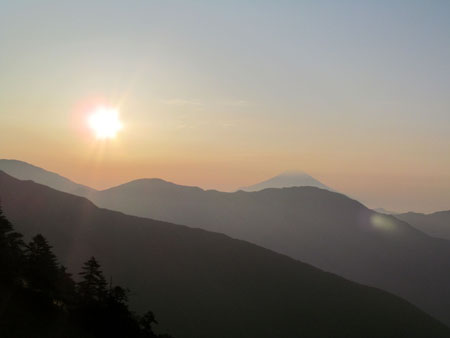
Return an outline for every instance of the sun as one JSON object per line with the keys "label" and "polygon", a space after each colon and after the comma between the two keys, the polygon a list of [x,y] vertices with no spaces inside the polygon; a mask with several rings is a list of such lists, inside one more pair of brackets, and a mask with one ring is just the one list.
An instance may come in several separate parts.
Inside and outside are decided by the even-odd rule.
{"label": "sun", "polygon": [[123,127],[119,117],[119,112],[117,109],[104,107],[99,107],[89,116],[88,121],[89,126],[94,132],[97,138],[102,139],[111,139],[115,138],[117,134]]}

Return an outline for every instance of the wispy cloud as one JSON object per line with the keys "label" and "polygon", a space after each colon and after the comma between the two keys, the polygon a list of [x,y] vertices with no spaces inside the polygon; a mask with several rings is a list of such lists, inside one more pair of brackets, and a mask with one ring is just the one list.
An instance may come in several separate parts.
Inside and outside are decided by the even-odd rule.
{"label": "wispy cloud", "polygon": [[223,102],[222,101],[222,105],[226,106],[237,107],[245,107],[250,106],[250,102],[245,100],[228,100]]}
{"label": "wispy cloud", "polygon": [[198,107],[205,106],[203,105],[205,104],[198,100],[190,99],[177,98],[173,98],[171,99],[167,99],[161,100],[162,103],[167,105],[180,106],[194,106]]}
{"label": "wispy cloud", "polygon": [[235,99],[221,100],[213,101],[215,100],[208,101],[204,101],[196,99],[176,98],[169,99],[164,99],[160,101],[164,104],[181,107],[189,106],[200,107],[212,107],[216,106],[229,107],[247,107],[251,105],[249,101],[241,99]]}

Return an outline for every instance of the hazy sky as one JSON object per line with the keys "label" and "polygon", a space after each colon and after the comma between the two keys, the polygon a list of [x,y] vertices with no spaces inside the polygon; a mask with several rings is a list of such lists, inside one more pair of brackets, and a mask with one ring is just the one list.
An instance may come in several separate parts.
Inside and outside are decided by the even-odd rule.
{"label": "hazy sky", "polygon": [[[24,160],[57,172],[79,182],[102,188],[140,177],[159,177],[179,183],[226,190],[254,183],[285,170],[301,169],[335,189],[347,193],[371,206],[399,210],[431,211],[450,208],[450,1],[205,1],[0,1],[0,157]],[[120,108],[124,128],[116,139],[102,142],[86,131],[86,117],[91,107],[99,103]]]}

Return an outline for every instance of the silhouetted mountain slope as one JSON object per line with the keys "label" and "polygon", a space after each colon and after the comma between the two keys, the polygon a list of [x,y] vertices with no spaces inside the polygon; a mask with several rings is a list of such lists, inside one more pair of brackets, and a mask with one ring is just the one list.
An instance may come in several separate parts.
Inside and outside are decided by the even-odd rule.
{"label": "silhouetted mountain slope", "polygon": [[21,180],[30,180],[54,188],[54,189],[80,196],[87,196],[91,193],[95,192],[95,189],[76,183],[55,173],[43,169],[22,161],[14,160],[0,159],[0,170],[12,176]]}
{"label": "silhouetted mountain slope", "polygon": [[269,188],[276,188],[295,187],[310,186],[317,187],[323,189],[332,190],[306,173],[300,172],[290,171],[292,172],[285,172],[281,174],[259,183],[247,187],[243,187],[239,190],[248,191],[258,191],[263,190]]}
{"label": "silhouetted mountain slope", "polygon": [[94,254],[103,264],[105,274],[114,276],[115,283],[125,284],[135,291],[133,302],[137,309],[152,308],[160,319],[160,324],[177,337],[247,337],[417,337],[450,337],[449,330],[413,306],[397,297],[376,289],[359,285],[284,256],[239,240],[234,240],[224,235],[162,222],[130,216],[96,207],[86,199],[63,193],[29,181],[20,181],[0,172],[0,195],[5,213],[16,225],[17,229],[25,234],[43,233],[54,246],[54,250],[60,259],[73,270],[78,270],[85,259]]}
{"label": "silhouetted mountain slope", "polygon": [[224,233],[235,238],[243,239],[361,283],[378,287],[397,294],[450,324],[450,245],[446,242],[432,238],[391,216],[379,214],[367,208],[358,202],[340,194],[312,187],[269,189],[257,192],[244,192],[226,193],[215,191],[205,191],[198,188],[182,187],[159,180],[140,180],[97,193],[92,199],[97,205],[139,216],[156,218],[161,220],[195,226],[208,230]]}
{"label": "silhouetted mountain slope", "polygon": [[25,289],[15,289],[0,282],[0,304],[1,308],[0,315],[0,336],[3,338],[26,338],[30,337],[37,338],[55,338],[59,337],[70,338],[95,338],[84,332],[67,320],[65,313],[51,304],[42,300],[38,294]]}
{"label": "silhouetted mountain slope", "polygon": [[450,210],[448,211],[442,211],[429,214],[415,213],[411,212],[393,215],[397,218],[407,222],[418,229],[430,235],[431,236],[445,239],[450,240]]}
{"label": "silhouetted mountain slope", "polygon": [[49,243],[41,234],[36,234],[28,244],[22,240],[22,234],[15,231],[14,226],[4,215],[0,205],[0,337],[5,338],[131,338],[173,338],[167,334],[159,335],[155,333],[154,327],[156,323],[154,312],[148,311],[142,316],[137,315],[128,308],[128,290],[120,286],[106,282],[100,263],[92,256],[84,265],[79,275],[79,282],[75,283],[71,275],[67,273],[66,268],[60,265]]}

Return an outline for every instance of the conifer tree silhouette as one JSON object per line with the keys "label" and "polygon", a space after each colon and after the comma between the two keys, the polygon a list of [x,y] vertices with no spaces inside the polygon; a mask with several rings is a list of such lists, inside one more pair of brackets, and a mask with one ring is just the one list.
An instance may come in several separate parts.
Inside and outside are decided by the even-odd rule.
{"label": "conifer tree silhouette", "polygon": [[107,294],[106,289],[107,284],[104,276],[99,264],[95,258],[96,257],[91,257],[84,265],[81,272],[78,274],[83,278],[78,284],[78,293],[82,301],[89,303],[90,302],[99,302],[103,301]]}
{"label": "conifer tree silhouette", "polygon": [[5,216],[0,205],[0,280],[7,281],[12,281],[19,276],[23,259],[22,249],[24,244],[22,239],[22,235],[14,231],[13,226]]}
{"label": "conifer tree silhouette", "polygon": [[167,335],[156,335],[153,331],[152,325],[157,323],[153,314],[149,311],[142,319],[128,308],[128,289],[110,284],[108,289],[100,264],[93,256],[84,264],[80,273],[81,281],[76,284],[64,266],[60,265],[48,241],[40,234],[34,236],[28,245],[24,245],[21,234],[15,232],[13,226],[4,215],[0,205],[0,337],[10,338],[27,337],[45,338],[56,337],[81,338],[81,337],[104,338],[124,337],[131,338],[171,338]]}
{"label": "conifer tree silhouette", "polygon": [[37,234],[26,247],[25,251],[26,265],[25,275],[31,287],[33,288],[49,294],[50,296],[54,297],[60,271],[56,256],[52,253],[52,248],[46,239],[41,234]]}
{"label": "conifer tree silhouette", "polygon": [[154,315],[152,311],[147,311],[141,318],[139,322],[142,332],[142,336],[146,338],[149,338],[160,337],[154,333],[152,328],[153,324],[158,324]]}

